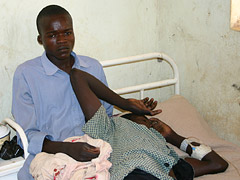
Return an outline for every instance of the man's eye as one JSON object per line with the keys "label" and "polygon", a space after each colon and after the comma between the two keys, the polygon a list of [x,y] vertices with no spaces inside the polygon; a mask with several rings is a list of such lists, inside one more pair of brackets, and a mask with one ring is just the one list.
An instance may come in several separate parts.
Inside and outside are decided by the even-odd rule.
{"label": "man's eye", "polygon": [[54,38],[57,36],[55,34],[49,34],[49,36],[47,37]]}
{"label": "man's eye", "polygon": [[67,36],[72,34],[72,32],[68,31],[70,32],[65,32],[65,36],[66,34]]}

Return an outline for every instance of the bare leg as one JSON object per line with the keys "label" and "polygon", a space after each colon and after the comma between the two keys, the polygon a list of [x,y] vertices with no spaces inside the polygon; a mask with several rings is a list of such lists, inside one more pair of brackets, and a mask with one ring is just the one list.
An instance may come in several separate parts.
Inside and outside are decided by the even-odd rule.
{"label": "bare leg", "polygon": [[[207,174],[212,174],[216,173],[223,172],[227,169],[228,165],[228,163],[214,151],[211,151],[211,152],[204,156],[202,160],[200,160],[192,158],[185,158],[185,160],[191,164],[195,172],[195,177]],[[171,128],[166,124],[159,120],[155,123],[153,123],[153,128],[155,129],[165,137],[167,142],[168,142],[180,148],[181,143],[185,138],[179,135]],[[192,154],[192,150],[191,146],[187,146],[187,152],[190,156]],[[200,145],[199,143],[193,142],[192,144],[196,146]]]}
{"label": "bare leg", "polygon": [[[200,176],[206,174],[210,174],[222,172],[226,170],[229,164],[214,151],[211,151],[211,152],[204,156],[202,160],[201,161],[197,159],[191,158],[185,158],[186,161],[190,163],[193,168],[195,172],[195,177]],[[149,128],[151,127],[158,131],[166,140],[168,142],[179,148],[182,142],[186,138],[177,134],[172,128],[163,122],[156,118],[152,118],[148,119],[144,116],[140,116],[132,114],[128,114],[123,116],[123,117],[131,120],[139,124],[143,124]],[[192,154],[192,150],[191,146],[187,146],[187,152],[190,156]],[[199,146],[200,144],[195,142],[191,143],[195,146]],[[173,173],[169,175],[173,176]]]}

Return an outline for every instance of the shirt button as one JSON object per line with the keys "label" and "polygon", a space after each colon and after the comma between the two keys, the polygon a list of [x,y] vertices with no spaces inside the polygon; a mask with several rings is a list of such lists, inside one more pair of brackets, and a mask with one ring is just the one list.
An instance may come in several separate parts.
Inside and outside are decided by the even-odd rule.
{"label": "shirt button", "polygon": [[164,163],[165,168],[166,167],[169,167],[169,164],[168,163]]}

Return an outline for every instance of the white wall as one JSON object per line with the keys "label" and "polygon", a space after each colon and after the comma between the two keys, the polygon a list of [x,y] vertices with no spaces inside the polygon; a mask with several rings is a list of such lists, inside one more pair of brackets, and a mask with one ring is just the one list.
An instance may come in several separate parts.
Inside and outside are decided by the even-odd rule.
{"label": "white wall", "polygon": [[240,92],[233,84],[240,86],[240,33],[230,29],[230,1],[222,0],[215,1],[209,0],[196,0],[192,1],[186,0],[160,0],[160,14],[161,24],[159,30],[160,36],[159,41],[161,50],[166,52],[172,56],[177,62],[180,69],[181,85],[180,85],[182,94],[186,97],[193,103],[219,136],[240,145]]}
{"label": "white wall", "polygon": [[[69,11],[73,18],[76,41],[75,48],[75,52],[97,58],[103,60],[150,52],[158,50],[158,38],[159,34],[157,26],[158,1],[138,0],[111,0],[57,0],[59,1],[43,0],[39,1],[33,0],[24,0],[20,1],[14,0],[0,0],[0,32],[1,36],[0,41],[0,93],[0,119],[11,116],[11,95],[12,77],[17,65],[29,59],[33,58],[42,54],[43,48],[37,42],[37,32],[35,19],[40,10],[47,5],[52,4],[57,4],[63,6]],[[116,87],[115,80],[111,79],[111,86]]]}
{"label": "white wall", "polygon": [[[0,119],[11,116],[11,95],[12,77],[17,65],[27,60],[42,54],[43,50],[36,40],[37,32],[35,24],[35,20],[38,13],[43,7],[49,4],[58,4],[64,6],[72,15],[74,21],[74,25],[76,40],[75,51],[81,54],[88,55],[103,60],[158,51],[166,53],[175,59],[180,69],[181,79],[181,88],[182,94],[190,100],[197,108],[217,133],[222,137],[240,145],[240,132],[239,128],[240,122],[240,92],[231,85],[235,84],[240,86],[240,69],[239,32],[232,31],[229,27],[230,13],[230,1],[220,0],[216,1],[206,0],[150,0],[65,0],[60,0],[56,1],[46,0],[37,1],[33,0],[0,0],[0,35],[1,33],[0,43]],[[127,78],[120,82],[115,77],[120,71],[107,72],[107,76],[112,78],[110,80],[111,87],[116,87],[120,85],[129,83]],[[130,71],[124,76],[132,76],[136,84],[138,80],[134,71]],[[158,68],[154,66],[144,65],[144,67],[132,67],[132,70],[142,68],[143,73],[146,68]],[[151,74],[146,74],[144,81],[146,81],[154,76]]]}

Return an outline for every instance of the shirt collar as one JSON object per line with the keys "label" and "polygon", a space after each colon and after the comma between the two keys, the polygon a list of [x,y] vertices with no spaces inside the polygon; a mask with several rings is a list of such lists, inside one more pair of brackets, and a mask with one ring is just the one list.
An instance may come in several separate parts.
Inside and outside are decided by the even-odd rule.
{"label": "shirt collar", "polygon": [[82,67],[86,68],[90,66],[90,65],[85,62],[82,58],[76,55],[76,54],[77,53],[71,52],[71,54],[74,58],[75,60],[75,64],[74,62],[73,68],[81,69],[79,68]]}
{"label": "shirt collar", "polygon": [[[44,52],[41,57],[41,61],[44,69],[46,73],[46,75],[51,75],[55,74],[58,70],[60,70],[59,68],[50,61],[46,55],[46,52]],[[79,68],[83,67],[87,67],[91,66],[89,65],[83,60],[79,57],[73,52],[71,52],[71,54],[74,58],[75,62],[74,60],[73,68],[81,69]]]}

